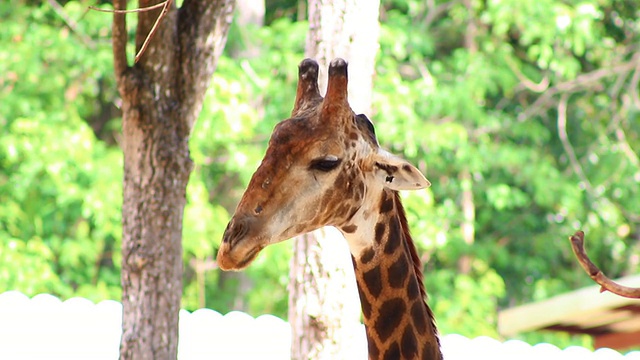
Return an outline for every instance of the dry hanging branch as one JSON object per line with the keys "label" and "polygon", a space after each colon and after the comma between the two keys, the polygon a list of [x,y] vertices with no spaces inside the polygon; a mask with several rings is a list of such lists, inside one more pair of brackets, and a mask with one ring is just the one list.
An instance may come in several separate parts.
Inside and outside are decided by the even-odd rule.
{"label": "dry hanging branch", "polygon": [[162,9],[162,11],[154,23],[150,31],[137,54],[136,55],[134,61],[136,64],[140,59],[144,53],[151,39],[155,33],[160,22],[167,14],[173,0],[166,0]]}
{"label": "dry hanging branch", "polygon": [[[116,8],[118,7],[117,5],[115,10],[107,10],[91,6],[89,8],[96,11],[103,12],[107,12],[117,14],[123,14],[150,11],[158,8],[162,8],[162,11],[154,23],[149,33],[145,39],[140,49],[136,55],[134,61],[136,64],[144,53],[150,41],[157,30],[158,25],[162,19],[166,16],[171,5],[173,0],[166,0],[160,3],[146,7],[129,10]],[[121,24],[122,20],[118,20],[117,24]],[[126,0],[122,5],[126,5]],[[122,30],[126,32],[126,28]],[[114,26],[116,23],[114,20]]]}
{"label": "dry hanging branch", "polygon": [[640,299],[640,288],[634,288],[621,285],[608,278],[589,258],[584,248],[584,232],[578,230],[574,235],[570,237],[572,248],[580,264],[593,280],[601,286],[600,292],[608,291],[623,297]]}

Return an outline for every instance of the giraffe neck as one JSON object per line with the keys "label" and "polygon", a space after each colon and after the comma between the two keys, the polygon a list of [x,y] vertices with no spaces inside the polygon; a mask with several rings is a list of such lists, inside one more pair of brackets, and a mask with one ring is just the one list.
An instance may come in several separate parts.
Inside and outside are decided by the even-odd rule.
{"label": "giraffe neck", "polygon": [[[442,359],[439,341],[432,313],[425,301],[426,294],[422,282],[421,264],[409,233],[403,208],[397,193],[391,190],[383,189],[376,211],[366,222],[373,227],[373,231],[357,231],[345,234],[350,244],[370,244],[360,248],[358,253],[353,253],[354,266],[364,319],[370,359],[421,359],[438,360]],[[356,239],[371,234],[375,239]]]}

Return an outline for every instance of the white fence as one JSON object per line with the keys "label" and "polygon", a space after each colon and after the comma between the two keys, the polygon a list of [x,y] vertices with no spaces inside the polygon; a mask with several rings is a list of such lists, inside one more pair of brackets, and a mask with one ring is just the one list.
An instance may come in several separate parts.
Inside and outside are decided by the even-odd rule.
{"label": "white fence", "polygon": [[[121,304],[114,301],[105,301],[95,304],[83,298],[75,298],[63,302],[50,295],[38,295],[30,299],[21,293],[12,291],[0,294],[0,360],[27,359],[71,359],[114,360],[118,358],[118,349],[121,330]],[[224,316],[212,310],[202,308],[192,313],[182,310],[180,314],[179,360],[206,359],[289,359],[290,331],[288,323],[271,315],[266,315],[255,318],[240,312],[232,312]],[[640,360],[640,352],[632,352],[624,356],[610,349],[602,349],[595,352],[579,347],[572,347],[562,350],[550,344],[540,344],[533,346],[517,340],[502,342],[486,337],[471,339],[458,335],[446,335],[441,338],[443,352],[447,360],[463,360],[489,356],[493,359],[598,360]],[[366,343],[363,326],[352,343],[354,355],[348,359],[366,359]]]}

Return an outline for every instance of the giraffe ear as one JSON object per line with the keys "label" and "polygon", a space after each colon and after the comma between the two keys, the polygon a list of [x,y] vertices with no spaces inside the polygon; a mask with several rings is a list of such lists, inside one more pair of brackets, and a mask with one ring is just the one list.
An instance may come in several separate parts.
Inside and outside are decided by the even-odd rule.
{"label": "giraffe ear", "polygon": [[373,168],[375,178],[386,187],[395,190],[416,190],[429,187],[431,184],[419,170],[404,159],[389,153],[381,149],[378,154],[374,157]]}

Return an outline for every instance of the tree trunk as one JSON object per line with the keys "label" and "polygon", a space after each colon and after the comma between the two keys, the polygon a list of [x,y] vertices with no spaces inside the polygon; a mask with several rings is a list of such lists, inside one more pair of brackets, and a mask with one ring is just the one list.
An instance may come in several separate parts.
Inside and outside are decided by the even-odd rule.
{"label": "tree trunk", "polygon": [[265,8],[265,0],[237,0],[237,5],[236,3],[238,17],[237,18],[237,25],[241,27],[245,26],[249,24],[260,26],[264,26]]}
{"label": "tree trunk", "polygon": [[336,57],[341,57],[348,61],[349,65],[349,103],[356,113],[370,112],[371,108],[373,81],[376,54],[379,47],[378,39],[380,28],[378,19],[379,13],[379,0],[310,0],[308,4],[309,16],[309,32],[307,38],[305,53],[306,57],[316,58],[320,66],[319,85],[321,95],[326,92],[327,69],[331,60]]}
{"label": "tree trunk", "polygon": [[[360,304],[350,254],[346,241],[336,229],[326,228],[298,237],[294,242],[294,254],[291,262],[289,292],[289,319],[292,329],[292,341],[291,358],[296,360],[317,359],[340,359],[353,358],[355,344],[361,343],[354,336],[364,334],[360,329]],[[320,66],[319,86],[323,94],[326,89],[326,72],[329,62],[335,57],[341,57],[349,61],[349,101],[355,112],[369,112],[371,105],[372,79],[378,43],[379,25],[378,21],[379,1],[359,0],[330,1],[326,0],[310,0],[308,4],[309,12],[309,33],[307,38],[306,57],[315,58]]]}
{"label": "tree trunk", "polygon": [[236,0],[236,26],[242,40],[240,45],[241,49],[231,49],[232,57],[237,58],[255,58],[260,56],[260,51],[259,40],[255,36],[255,31],[264,25],[266,5],[264,0]]}
{"label": "tree trunk", "polygon": [[351,259],[346,241],[336,228],[327,227],[298,237],[294,242],[294,252],[291,264],[289,299],[289,319],[292,329],[292,359],[348,359],[349,346],[359,342],[355,337],[359,333],[360,306]]}
{"label": "tree trunk", "polygon": [[[186,187],[192,167],[188,146],[188,138],[199,112],[217,60],[222,51],[232,17],[233,0],[206,1],[185,0],[179,10],[172,1],[140,60],[133,66],[128,65],[126,50],[127,33],[124,14],[114,14],[113,31],[114,66],[119,90],[123,103],[124,198],[123,205],[122,276],[123,332],[120,348],[120,359],[177,359],[178,337],[178,316],[182,291],[182,255],[181,236]],[[139,12],[135,49],[139,50],[163,10]],[[125,9],[126,0],[115,0],[115,9]],[[157,1],[139,1],[139,7],[146,7],[161,2]]]}

